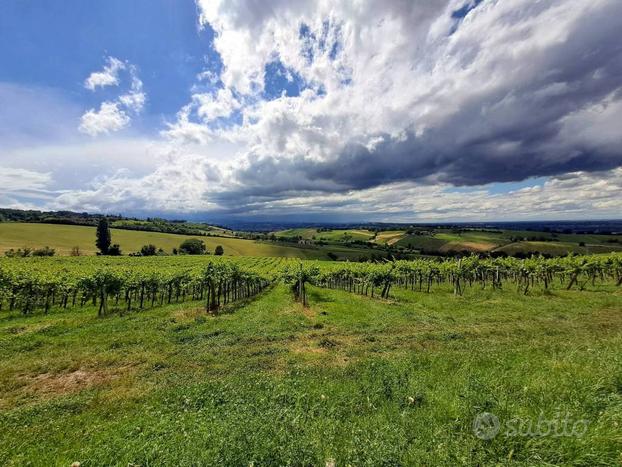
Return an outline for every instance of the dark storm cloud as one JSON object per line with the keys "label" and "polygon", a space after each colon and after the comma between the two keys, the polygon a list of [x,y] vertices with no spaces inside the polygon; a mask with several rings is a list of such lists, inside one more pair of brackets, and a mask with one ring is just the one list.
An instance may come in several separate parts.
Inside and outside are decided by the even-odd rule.
{"label": "dark storm cloud", "polygon": [[[599,171],[622,166],[622,138],[592,131],[591,137],[578,137],[569,125],[570,120],[586,128],[597,127],[604,122],[593,117],[588,108],[597,105],[616,105],[622,96],[622,42],[618,39],[622,26],[622,2],[610,2],[575,24],[563,41],[541,50],[535,47],[529,61],[519,64],[512,61],[512,43],[498,44],[507,50],[496,66],[514,76],[490,76],[490,89],[483,93],[456,97],[456,106],[451,116],[418,136],[411,131],[398,140],[387,134],[379,134],[384,140],[371,149],[359,143],[345,144],[336,157],[321,161],[301,155],[286,158],[269,156],[250,158],[248,166],[237,174],[242,188],[227,194],[225,204],[241,199],[250,200],[256,197],[274,199],[302,191],[339,192],[369,188],[396,181],[445,182],[457,185],[477,185],[495,182],[519,181],[529,177],[557,175],[575,171]],[[471,59],[482,52],[475,43]]]}

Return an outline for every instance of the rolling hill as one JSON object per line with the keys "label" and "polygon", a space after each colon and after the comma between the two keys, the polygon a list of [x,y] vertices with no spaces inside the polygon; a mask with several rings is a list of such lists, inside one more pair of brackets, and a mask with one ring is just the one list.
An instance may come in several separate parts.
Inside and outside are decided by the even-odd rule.
{"label": "rolling hill", "polygon": [[[169,253],[187,238],[201,238],[205,243],[209,251],[213,252],[217,245],[223,246],[225,255],[240,256],[270,256],[291,257],[313,259],[328,259],[327,254],[331,251],[338,255],[359,254],[351,251],[346,248],[303,248],[237,238],[225,237],[195,237],[188,235],[169,234],[166,233],[111,229],[113,243],[118,243],[124,255],[138,251],[143,245],[151,243]],[[37,248],[48,246],[55,249],[57,255],[69,255],[73,247],[78,247],[83,255],[94,255],[97,251],[95,244],[95,227],[70,225],[65,225],[30,223],[0,223],[0,255],[8,250],[26,247]]]}

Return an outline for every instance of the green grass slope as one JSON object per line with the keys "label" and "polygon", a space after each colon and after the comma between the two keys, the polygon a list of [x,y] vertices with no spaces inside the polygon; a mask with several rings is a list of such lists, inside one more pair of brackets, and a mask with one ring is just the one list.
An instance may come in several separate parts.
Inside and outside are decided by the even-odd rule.
{"label": "green grass slope", "polygon": [[515,254],[518,252],[537,252],[556,256],[565,255],[570,252],[578,254],[588,254],[605,253],[613,251],[618,251],[622,250],[622,245],[616,244],[585,244],[585,246],[581,246],[577,243],[567,242],[549,242],[527,241],[521,241],[508,244],[496,249],[495,251],[501,251],[510,254]]}
{"label": "green grass slope", "polygon": [[431,236],[417,235],[410,235],[406,237],[399,240],[394,245],[398,247],[403,247],[415,249],[420,249],[430,251],[438,251],[444,245],[448,243],[446,240],[439,239]]}
{"label": "green grass slope", "polygon": [[296,229],[291,229],[275,232],[276,237],[300,237],[304,239],[313,239],[317,241],[321,240],[328,242],[344,242],[356,240],[365,241],[370,240],[374,237],[374,233],[368,230],[356,229],[339,229],[319,231],[315,228],[298,228]]}
{"label": "green grass slope", "polygon": [[330,242],[341,242],[357,240],[362,241],[366,241],[370,240],[374,237],[373,233],[367,230],[353,229],[337,229],[335,230],[325,231],[316,233],[315,237],[318,239]]}
{"label": "green grass slope", "polygon": [[[374,300],[342,292],[310,288],[310,307],[303,310],[280,284],[246,305],[216,316],[206,316],[199,302],[98,319],[93,308],[28,317],[0,312],[0,465],[12,465],[119,465],[614,465],[620,462],[622,414],[622,292],[611,286],[597,286],[585,291],[534,292],[529,296],[517,295],[511,287],[498,291],[469,288],[463,297],[454,297],[449,288],[429,294],[399,290],[391,301]],[[586,432],[579,436],[511,436],[513,423],[535,426],[541,418],[552,420],[563,418],[573,423],[585,419]],[[490,441],[474,436],[473,419],[484,411],[498,416],[502,431]]]}

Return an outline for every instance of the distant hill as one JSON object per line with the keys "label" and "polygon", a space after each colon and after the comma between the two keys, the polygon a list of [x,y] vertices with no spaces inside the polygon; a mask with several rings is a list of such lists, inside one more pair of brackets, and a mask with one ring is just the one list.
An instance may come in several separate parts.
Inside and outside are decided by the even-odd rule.
{"label": "distant hill", "polygon": [[198,236],[217,236],[232,237],[236,233],[226,228],[203,223],[193,223],[182,220],[168,220],[160,218],[152,218],[142,219],[127,217],[120,215],[111,215],[83,213],[68,211],[48,211],[5,209],[0,209],[0,222],[18,222],[90,226],[96,226],[101,218],[107,218],[112,228],[167,233]]}

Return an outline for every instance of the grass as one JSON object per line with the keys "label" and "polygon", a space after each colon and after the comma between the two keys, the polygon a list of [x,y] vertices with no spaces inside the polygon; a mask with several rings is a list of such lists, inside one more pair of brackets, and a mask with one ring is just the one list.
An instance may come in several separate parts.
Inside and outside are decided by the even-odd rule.
{"label": "grass", "polygon": [[373,233],[367,230],[353,229],[344,230],[342,229],[319,232],[314,235],[317,240],[323,240],[329,242],[340,242],[357,240],[362,241],[366,241],[370,240],[374,237]]}
{"label": "grass", "polygon": [[[0,223],[0,254],[9,249],[14,249],[26,247],[39,248],[46,246],[56,249],[56,255],[69,255],[74,246],[78,246],[83,254],[94,255],[97,251],[95,244],[95,227],[66,225],[27,223]],[[213,252],[217,245],[222,245],[226,255],[239,256],[270,256],[293,257],[308,259],[326,259],[328,251],[306,248],[306,249],[236,238],[210,237],[198,237],[204,241],[209,251]],[[124,254],[139,251],[143,245],[151,243],[169,253],[180,245],[186,238],[198,238],[194,236],[116,229],[111,229],[113,243],[119,243]]]}
{"label": "grass", "polygon": [[294,228],[296,229],[291,229],[280,231],[273,233],[278,237],[301,237],[304,239],[310,239],[318,233],[316,228]]}
{"label": "grass", "polygon": [[[502,230],[496,231],[488,231],[468,230],[461,232],[438,231],[431,235],[409,235],[399,239],[395,242],[395,246],[445,253],[456,251],[488,252],[493,251],[511,254],[537,252],[553,255],[564,255],[570,252],[581,254],[603,253],[622,250],[622,244],[609,242],[609,240],[620,240],[618,235],[574,235],[560,234],[556,236],[550,233],[542,232]],[[517,237],[543,237],[551,240],[543,241],[512,241]],[[586,246],[581,246],[579,242],[584,242]]]}
{"label": "grass", "polygon": [[507,244],[495,250],[502,251],[510,254],[514,254],[518,252],[528,252],[535,251],[552,255],[564,255],[570,252],[578,254],[585,254],[604,253],[614,251],[618,251],[622,249],[621,245],[586,244],[585,246],[580,246],[579,244],[571,242],[547,242],[525,241]]}
{"label": "grass", "polygon": [[[502,291],[467,289],[464,297],[454,297],[448,287],[429,294],[398,289],[390,301],[374,300],[340,291],[309,288],[310,308],[301,309],[284,285],[277,285],[253,301],[216,316],[206,316],[198,302],[98,319],[92,309],[28,316],[0,312],[0,465],[68,465],[77,460],[84,465],[324,465],[332,459],[336,465],[535,465],[613,465],[622,461],[622,291],[611,286],[597,286],[588,291],[536,291],[525,297],[508,286]],[[492,412],[504,423],[515,418],[536,423],[540,417],[553,418],[560,413],[573,420],[587,419],[588,429],[583,437],[497,437],[488,441],[475,437],[472,430],[473,417],[482,412]]]}
{"label": "grass", "polygon": [[395,246],[401,247],[405,247],[415,249],[435,250],[439,250],[444,245],[448,242],[431,236],[417,235],[410,235],[402,239],[401,239],[395,243]]}
{"label": "grass", "polygon": [[374,237],[374,233],[368,230],[356,229],[339,229],[320,231],[315,228],[296,228],[275,232],[276,237],[300,237],[308,240],[313,239],[317,241],[336,242],[341,243],[356,240],[365,241],[370,240]]}
{"label": "grass", "polygon": [[[372,241],[382,246],[390,246],[420,250],[426,253],[437,252],[442,254],[446,253],[468,251],[479,253],[498,251],[514,254],[536,252],[553,255],[564,255],[570,252],[581,254],[603,253],[622,250],[622,243],[614,243],[610,240],[622,241],[622,235],[596,235],[554,234],[547,232],[500,230],[495,231],[477,230],[454,231],[447,229],[435,229],[431,235],[408,235],[405,230],[392,230],[379,232],[374,236],[373,232],[366,230],[332,230],[319,232],[314,228],[299,228],[276,232],[276,237],[300,237],[304,239],[317,241],[321,240],[332,243],[331,247],[337,244],[353,240]],[[364,254],[360,251],[335,252],[343,259],[355,260]],[[518,238],[543,237],[548,241],[512,241]],[[586,246],[580,246],[581,241]]]}

